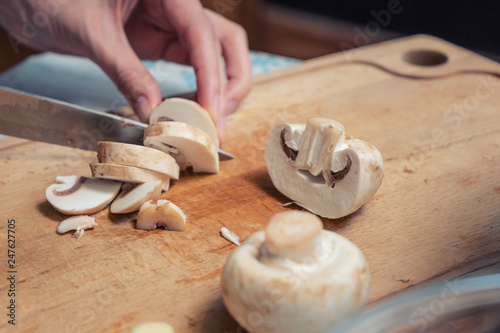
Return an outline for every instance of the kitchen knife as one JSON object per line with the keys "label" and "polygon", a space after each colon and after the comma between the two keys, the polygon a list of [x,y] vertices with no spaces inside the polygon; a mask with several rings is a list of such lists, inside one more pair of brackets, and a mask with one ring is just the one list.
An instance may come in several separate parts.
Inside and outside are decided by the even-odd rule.
{"label": "kitchen knife", "polygon": [[[144,130],[147,126],[146,124],[108,113],[96,111],[75,105],[48,98],[22,92],[13,89],[2,87],[0,91],[0,134],[12,136],[82,149],[96,151],[98,141],[110,141],[142,145]],[[234,156],[219,149],[218,151],[220,161],[233,159]]]}

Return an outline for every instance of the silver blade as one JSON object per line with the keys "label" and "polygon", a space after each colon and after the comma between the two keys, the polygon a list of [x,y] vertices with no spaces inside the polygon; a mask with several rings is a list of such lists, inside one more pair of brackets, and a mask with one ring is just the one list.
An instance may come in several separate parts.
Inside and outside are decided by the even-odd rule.
{"label": "silver blade", "polygon": [[[108,113],[96,111],[48,98],[25,93],[8,88],[0,88],[0,134],[12,136],[93,151],[97,151],[97,142],[102,141],[110,141],[135,144],[142,144],[144,129],[148,126],[146,124]],[[234,156],[219,149],[219,157],[221,161],[232,159]]]}

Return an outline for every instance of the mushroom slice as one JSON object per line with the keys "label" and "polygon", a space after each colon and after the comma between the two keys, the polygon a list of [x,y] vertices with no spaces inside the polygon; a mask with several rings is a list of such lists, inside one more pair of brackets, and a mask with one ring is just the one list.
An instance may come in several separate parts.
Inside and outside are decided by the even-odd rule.
{"label": "mushroom slice", "polygon": [[219,143],[217,131],[213,121],[208,112],[196,102],[187,99],[179,98],[170,98],[165,100],[153,109],[149,121],[150,124],[158,122],[167,121],[183,122],[200,129],[206,132],[211,138],[216,146],[219,147]]}
{"label": "mushroom slice", "polygon": [[185,170],[188,165],[192,165],[194,172],[218,173],[219,169],[219,159],[216,145],[207,133],[197,128],[185,123],[177,122],[159,122],[150,125],[145,129],[144,138],[144,145],[150,147],[161,150],[170,154],[174,157],[182,170]]}
{"label": "mushroom slice", "polygon": [[138,214],[136,228],[143,230],[152,230],[162,226],[166,228],[164,229],[175,231],[185,231],[185,226],[186,216],[178,206],[167,200],[159,200],[155,203],[151,200],[144,203],[141,207]]}
{"label": "mushroom slice", "polygon": [[110,163],[103,163],[91,162],[90,165],[93,177],[109,179],[123,181],[121,182],[138,183],[160,181],[165,182],[169,181],[169,177],[164,174],[154,171],[136,167]]}
{"label": "mushroom slice", "polygon": [[46,190],[46,197],[49,202],[55,209],[64,214],[70,215],[91,214],[101,210],[107,206],[117,195],[121,187],[121,183],[116,181],[83,177],[66,177],[65,182],[50,185]]}
{"label": "mushroom slice", "polygon": [[358,209],[375,194],[382,181],[383,175],[383,162],[380,152],[372,145],[364,141],[346,136],[344,126],[340,123],[330,119],[320,118],[309,118],[306,125],[294,124],[281,124],[275,127],[269,135],[265,153],[266,164],[274,186],[282,193],[299,205],[318,215],[328,218],[339,218],[352,213]]}
{"label": "mushroom slice", "polygon": [[95,221],[95,218],[87,215],[76,215],[78,216],[73,216],[66,219],[61,222],[56,229],[56,232],[62,234],[72,230],[76,230],[72,237],[77,239],[76,241],[80,240],[84,233],[84,230],[92,228],[98,225]]}
{"label": "mushroom slice", "polygon": [[124,184],[121,191],[110,206],[110,212],[116,214],[123,214],[133,212],[139,210],[143,203],[150,200],[156,200],[161,194],[163,185],[162,181],[153,181],[155,182],[139,183],[132,184],[128,183]]}
{"label": "mushroom slice", "polygon": [[[241,326],[250,332],[258,333],[263,332],[327,332],[340,322],[361,312],[366,304],[370,286],[370,276],[367,262],[363,254],[356,245],[340,235],[323,229],[322,221],[313,214],[302,211],[285,211],[272,217],[265,231],[259,231],[251,235],[228,258],[224,266],[221,278],[222,297],[227,310]],[[272,311],[262,312],[264,302],[273,299]]]}
{"label": "mushroom slice", "polygon": [[173,179],[178,180],[179,178],[179,167],[174,158],[167,153],[147,147],[131,144],[103,141],[98,143],[97,158],[100,163],[111,163],[137,167],[162,173]]}

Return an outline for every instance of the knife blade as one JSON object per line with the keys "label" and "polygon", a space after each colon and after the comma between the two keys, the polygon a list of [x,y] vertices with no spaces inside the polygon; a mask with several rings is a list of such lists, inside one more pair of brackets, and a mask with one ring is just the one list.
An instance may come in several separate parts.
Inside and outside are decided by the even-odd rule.
{"label": "knife blade", "polygon": [[[143,123],[108,113],[97,111],[49,98],[26,93],[9,88],[0,87],[0,134],[65,146],[86,150],[96,151],[98,141],[110,141],[142,145],[144,130],[148,125]],[[218,151],[220,161],[234,159],[232,155],[220,149]]]}

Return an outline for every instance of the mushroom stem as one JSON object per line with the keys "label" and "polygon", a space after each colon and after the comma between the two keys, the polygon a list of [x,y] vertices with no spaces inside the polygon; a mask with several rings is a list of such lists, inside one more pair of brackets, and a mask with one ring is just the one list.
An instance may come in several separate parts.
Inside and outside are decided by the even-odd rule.
{"label": "mushroom stem", "polygon": [[300,264],[308,263],[319,255],[323,256],[323,252],[328,248],[323,246],[321,234],[323,227],[321,220],[316,216],[306,212],[300,211],[287,211],[274,215],[271,219],[265,231],[266,239],[263,245],[261,261],[281,265],[282,261],[288,259]]}

